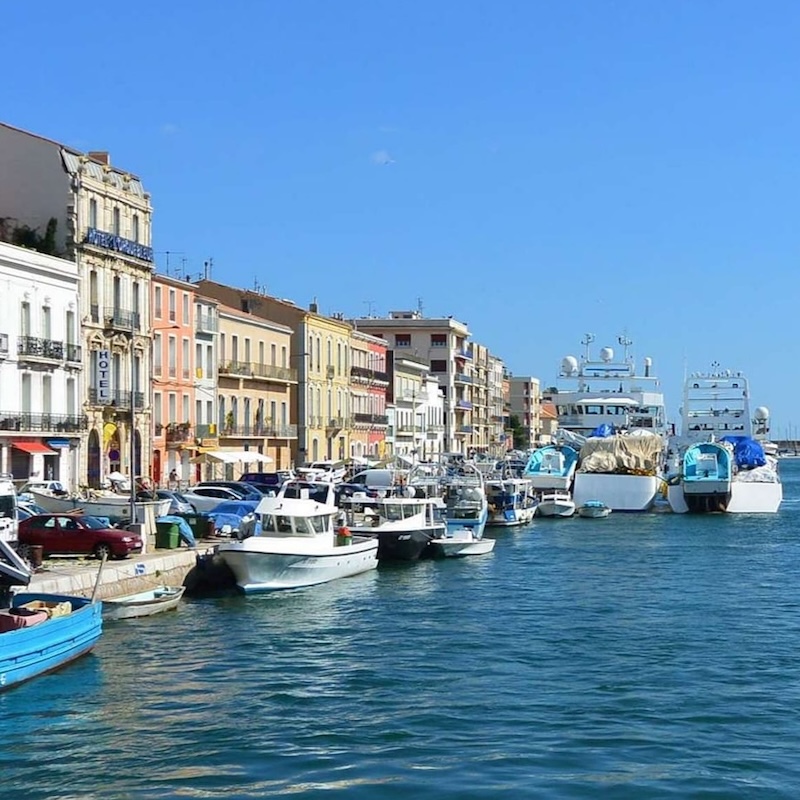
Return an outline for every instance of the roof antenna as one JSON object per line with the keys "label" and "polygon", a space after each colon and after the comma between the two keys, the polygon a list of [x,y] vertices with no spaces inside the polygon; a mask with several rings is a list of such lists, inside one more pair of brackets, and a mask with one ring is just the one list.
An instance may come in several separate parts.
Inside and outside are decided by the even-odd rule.
{"label": "roof antenna", "polygon": [[586,348],[585,350],[584,361],[590,361],[590,352],[589,348],[591,343],[595,341],[595,335],[591,333],[586,333],[581,340],[581,344]]}

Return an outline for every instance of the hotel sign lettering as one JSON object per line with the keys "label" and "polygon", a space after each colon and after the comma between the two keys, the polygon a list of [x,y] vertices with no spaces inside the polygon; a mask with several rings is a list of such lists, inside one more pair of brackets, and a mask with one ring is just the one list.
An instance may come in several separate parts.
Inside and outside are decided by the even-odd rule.
{"label": "hotel sign lettering", "polygon": [[125,255],[129,255],[149,262],[153,262],[153,249],[142,244],[132,241],[111,233],[106,232],[93,228],[89,228],[86,235],[85,243],[100,247],[106,249],[116,251]]}
{"label": "hotel sign lettering", "polygon": [[98,404],[109,404],[111,401],[111,355],[109,350],[99,350],[97,357],[96,387],[97,397]]}

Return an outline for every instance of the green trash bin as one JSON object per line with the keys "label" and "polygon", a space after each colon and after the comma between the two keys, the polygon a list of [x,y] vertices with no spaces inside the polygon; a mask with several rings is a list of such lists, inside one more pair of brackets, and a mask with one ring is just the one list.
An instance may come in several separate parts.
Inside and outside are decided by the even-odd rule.
{"label": "green trash bin", "polygon": [[178,524],[171,522],[156,522],[156,549],[177,549],[180,544],[180,537]]}
{"label": "green trash bin", "polygon": [[[182,513],[177,515],[186,520],[194,535],[196,540],[206,539],[209,534],[209,524],[211,519],[207,514],[198,512],[192,513]],[[213,535],[213,528],[211,532]]]}

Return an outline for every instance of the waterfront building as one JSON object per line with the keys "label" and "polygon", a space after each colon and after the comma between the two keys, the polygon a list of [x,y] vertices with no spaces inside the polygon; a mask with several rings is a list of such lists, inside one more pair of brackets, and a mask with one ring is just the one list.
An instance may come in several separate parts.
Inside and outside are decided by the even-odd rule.
{"label": "waterfront building", "polygon": [[359,458],[383,459],[386,452],[385,440],[388,423],[386,412],[386,401],[389,384],[386,362],[387,345],[385,340],[354,329],[350,333],[350,392],[352,415],[352,431],[350,439],[350,458]]}
{"label": "waterfront building", "polygon": [[[197,448],[196,453],[217,450],[219,446],[217,381],[218,368],[219,324],[218,304],[214,299],[195,294],[195,359],[194,363],[195,421],[194,435]],[[213,479],[213,464],[207,462],[204,473],[198,466],[195,472],[195,478]]]}
{"label": "waterfront building", "polygon": [[423,360],[431,374],[436,376],[444,397],[444,442],[446,451],[467,453],[472,427],[472,406],[471,395],[472,352],[469,342],[470,333],[467,325],[452,318],[425,318],[420,311],[394,311],[384,318],[370,317],[354,320],[358,328],[385,339],[388,348],[396,354],[401,353],[411,355]]}
{"label": "waterfront building", "polygon": [[113,167],[107,152],[83,153],[39,136],[0,123],[0,216],[8,227],[13,225],[12,240],[76,261],[81,290],[78,314],[82,332],[82,353],[88,380],[83,381],[82,408],[88,418],[87,448],[80,448],[82,482],[95,487],[111,471],[142,473],[142,466],[151,464],[149,384],[152,337],[149,318],[150,283],[153,266],[150,197],[139,178],[129,172]]}
{"label": "waterfront building", "polygon": [[195,450],[195,369],[194,338],[195,288],[193,284],[163,275],[153,275],[151,290],[153,340],[152,373],[152,458],[150,474],[156,484],[167,484],[169,475],[176,475],[179,482],[188,482],[192,476],[191,458]]}
{"label": "waterfront building", "polygon": [[78,343],[78,274],[75,262],[0,242],[0,317],[5,321],[0,327],[0,472],[11,473],[18,482],[34,478],[62,481],[66,486],[77,488],[80,458],[88,423],[81,407],[82,375],[81,347]]}
{"label": "waterfront building", "polygon": [[540,431],[538,441],[541,444],[547,444],[552,442],[558,427],[558,418],[557,409],[554,403],[544,401],[541,403],[540,416]]}
{"label": "waterfront building", "polygon": [[540,382],[538,378],[530,376],[510,378],[510,398],[511,414],[517,417],[520,425],[524,431],[524,445],[529,447],[533,446],[538,442],[541,432],[541,397]]}
{"label": "waterfront building", "polygon": [[[218,401],[217,433],[220,451],[252,451],[269,457],[273,460],[266,470],[289,468],[292,459],[291,443],[297,439],[296,425],[291,422],[292,393],[297,387],[297,371],[289,366],[292,334],[292,328],[219,303],[217,307],[219,326]],[[263,471],[262,463],[241,461],[243,469]]]}
{"label": "waterfront building", "polygon": [[507,420],[504,407],[504,395],[503,390],[505,377],[505,366],[503,361],[499,358],[490,354],[488,359],[487,374],[488,389],[487,393],[488,407],[488,428],[489,450],[493,455],[502,456],[505,451],[511,449],[511,443],[506,434]]}

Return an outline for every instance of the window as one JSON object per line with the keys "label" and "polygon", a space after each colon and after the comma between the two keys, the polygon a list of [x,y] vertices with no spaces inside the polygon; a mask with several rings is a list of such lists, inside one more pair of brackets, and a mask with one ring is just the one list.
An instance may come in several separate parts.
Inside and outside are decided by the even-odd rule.
{"label": "window", "polygon": [[132,218],[132,230],[131,237],[134,242],[139,242],[139,218],[137,214],[134,214]]}
{"label": "window", "polygon": [[430,368],[432,373],[447,373],[447,360],[431,360],[430,364]]}
{"label": "window", "polygon": [[213,346],[208,345],[206,349],[206,371],[205,373],[207,378],[213,379],[214,375],[214,367],[213,350]]}
{"label": "window", "polygon": [[66,385],[67,414],[71,417],[76,416],[76,382],[74,378],[67,378]]}
{"label": "window", "polygon": [[190,346],[190,342],[188,338],[183,338],[182,343],[182,376],[185,380],[191,378]]}
{"label": "window", "polygon": [[430,343],[431,347],[446,347],[448,343],[447,340],[447,334],[431,334],[431,341]]}
{"label": "window", "polygon": [[395,334],[395,347],[411,347],[411,334]]}
{"label": "window", "polygon": [[162,288],[159,286],[154,286],[154,314],[155,318],[160,319],[162,318]]}
{"label": "window", "polygon": [[21,304],[21,317],[20,328],[22,336],[31,336],[31,324],[30,305],[27,301]]}
{"label": "window", "polygon": [[97,228],[97,202],[93,197],[89,202],[89,220],[88,227],[95,229]]}
{"label": "window", "polygon": [[195,425],[198,425],[202,423],[202,408],[203,408],[201,400],[196,400],[195,407]]}
{"label": "window", "polygon": [[321,338],[317,336],[316,343],[316,360],[317,370],[320,371],[321,369]]}
{"label": "window", "polygon": [[231,335],[231,362],[238,362],[238,335]]}
{"label": "window", "polygon": [[177,371],[176,363],[177,357],[177,344],[175,336],[169,336],[168,343],[168,373],[169,377],[176,377]]}
{"label": "window", "polygon": [[153,341],[153,369],[154,375],[159,376],[162,374],[162,338],[160,333],[155,333]]}
{"label": "window", "polygon": [[203,345],[200,343],[196,343],[195,352],[195,373],[197,378],[203,378]]}
{"label": "window", "polygon": [[183,293],[183,317],[182,321],[184,325],[188,325],[190,322],[190,299],[188,293]]}
{"label": "window", "polygon": [[168,394],[168,421],[169,423],[177,421],[177,403],[176,394],[172,392]]}
{"label": "window", "polygon": [[113,219],[112,232],[117,236],[121,235],[121,222],[120,211],[118,207],[113,208]]}
{"label": "window", "polygon": [[21,394],[22,412],[31,412],[31,399],[32,387],[31,383],[32,377],[30,373],[23,373],[21,377]]}
{"label": "window", "polygon": [[271,365],[275,366],[277,362],[277,349],[276,344],[271,344],[270,349],[270,354],[271,362],[270,360]]}
{"label": "window", "polygon": [[[153,422],[157,429],[162,423],[162,396],[160,392],[154,392],[153,399]],[[156,432],[158,435],[158,428]]]}
{"label": "window", "polygon": [[176,321],[176,292],[170,288],[169,293],[169,321],[174,322]]}
{"label": "window", "polygon": [[132,285],[132,310],[134,314],[133,320],[134,320],[133,324],[136,329],[141,328],[140,311],[140,288],[138,282],[134,281]]}
{"label": "window", "polygon": [[52,377],[49,375],[43,375],[42,380],[42,412],[45,414],[49,414],[52,409]]}
{"label": "window", "polygon": [[281,366],[285,368],[287,367],[287,350],[286,346],[281,346]]}
{"label": "window", "polygon": [[248,338],[244,338],[244,362],[250,363],[251,359],[251,340]]}
{"label": "window", "polygon": [[263,341],[259,341],[259,359],[258,363],[261,365],[265,365],[264,357],[265,359],[265,345]]}
{"label": "window", "polygon": [[181,422],[188,423],[190,422],[190,397],[185,394],[182,397],[182,411],[183,415],[181,421]]}
{"label": "window", "polygon": [[314,368],[314,341],[312,336],[309,340],[308,348],[309,362],[309,371],[312,371]]}
{"label": "window", "polygon": [[49,306],[46,305],[42,307],[42,324],[41,322],[42,339],[52,339],[51,310]]}

